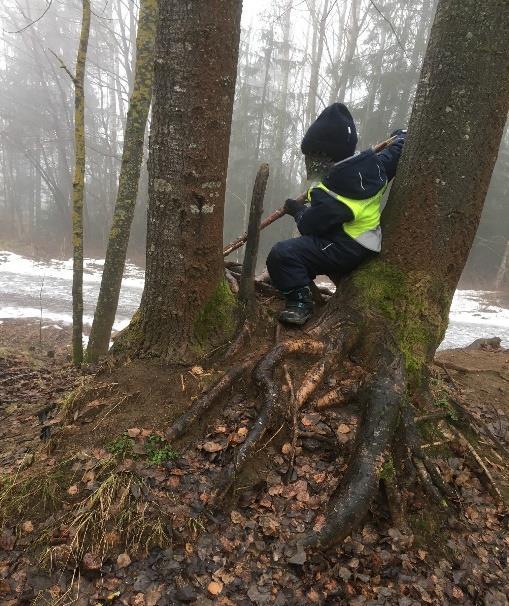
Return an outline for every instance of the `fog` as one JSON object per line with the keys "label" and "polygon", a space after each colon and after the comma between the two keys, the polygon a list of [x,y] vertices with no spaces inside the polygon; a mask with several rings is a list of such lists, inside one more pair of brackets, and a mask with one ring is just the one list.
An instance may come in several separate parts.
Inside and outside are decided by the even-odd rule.
{"label": "fog", "polygon": [[[271,172],[264,213],[279,207],[286,198],[300,193],[304,179],[304,168],[299,146],[304,130],[325,105],[337,100],[346,102],[355,117],[360,137],[359,149],[386,138],[393,129],[406,126],[434,11],[434,3],[424,0],[341,0],[245,0],[234,113],[232,127],[225,224],[225,242],[244,232],[254,173],[261,162],[269,162]],[[70,216],[73,151],[73,86],[66,69],[73,71],[80,25],[80,3],[74,0],[4,0],[0,9],[0,244],[2,249],[34,256],[68,258],[70,253]],[[134,49],[138,6],[127,0],[92,0],[93,16],[86,76],[86,133],[87,155],[85,225],[85,256],[103,258],[116,194],[128,100],[132,87]],[[505,209],[508,194],[509,138],[506,132],[484,210],[483,219],[461,283],[467,288],[507,289],[509,214]],[[129,251],[130,260],[143,265],[148,176],[144,162]],[[277,239],[291,236],[295,226],[286,217],[263,233],[260,260]]]}

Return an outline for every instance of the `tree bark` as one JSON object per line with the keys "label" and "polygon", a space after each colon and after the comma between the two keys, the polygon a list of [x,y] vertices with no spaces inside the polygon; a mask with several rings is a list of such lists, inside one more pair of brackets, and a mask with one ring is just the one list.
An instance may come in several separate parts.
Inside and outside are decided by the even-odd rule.
{"label": "tree bark", "polygon": [[235,301],[224,278],[222,250],[223,215],[228,151],[240,32],[241,0],[198,0],[189,4],[176,0],[160,0],[156,41],[153,110],[149,164],[149,193],[146,280],[140,309],[126,334],[130,348],[178,362],[193,360],[219,341],[226,341],[235,329],[233,314]]}
{"label": "tree bark", "polygon": [[133,88],[127,117],[122,162],[117,196],[108,243],[99,296],[92,326],[87,353],[88,361],[94,361],[107,352],[118,303],[130,232],[135,210],[143,154],[145,130],[152,96],[154,49],[157,15],[157,0],[141,0],[136,45],[136,62]]}
{"label": "tree bark", "polygon": [[85,192],[85,94],[84,86],[91,17],[90,0],[82,0],[82,21],[81,30],[74,81],[75,93],[75,162],[73,184],[72,237],[73,249],[73,279],[72,288],[73,310],[72,314],[73,318],[72,344],[73,362],[77,366],[81,365],[83,358],[83,215]]}

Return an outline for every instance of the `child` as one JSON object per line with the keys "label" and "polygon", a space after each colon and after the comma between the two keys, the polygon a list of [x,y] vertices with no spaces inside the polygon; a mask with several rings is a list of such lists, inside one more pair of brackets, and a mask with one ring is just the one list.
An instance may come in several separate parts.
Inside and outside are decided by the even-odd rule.
{"label": "child", "polygon": [[311,206],[305,206],[305,201],[289,199],[285,202],[285,211],[294,217],[301,236],[276,243],[267,257],[267,268],[273,285],[285,294],[286,306],[279,318],[284,323],[302,325],[313,315],[313,301],[309,285],[317,275],[339,276],[350,272],[362,262],[378,254],[381,248],[380,216],[382,209],[382,199],[389,181],[394,177],[407,131],[400,130],[393,132],[399,138],[379,154],[370,149],[353,156],[357,143],[356,128],[351,114],[343,103],[335,103],[323,111],[307,131],[301,145],[303,155],[329,157],[334,163],[322,181],[312,185],[307,194],[307,200]]}

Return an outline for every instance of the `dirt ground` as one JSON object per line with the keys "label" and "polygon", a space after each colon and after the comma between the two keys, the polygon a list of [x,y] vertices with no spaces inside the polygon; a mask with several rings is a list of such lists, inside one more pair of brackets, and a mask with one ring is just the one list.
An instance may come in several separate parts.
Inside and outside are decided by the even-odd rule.
{"label": "dirt ground", "polygon": [[[310,528],[324,524],[324,507],[345,469],[359,417],[353,403],[325,410],[304,409],[298,419],[300,438],[294,470],[288,478],[289,427],[274,428],[249,472],[237,480],[236,497],[219,510],[206,507],[218,472],[244,438],[258,411],[257,395],[246,385],[236,385],[237,396],[219,404],[183,441],[168,445],[161,436],[173,419],[220,376],[208,367],[170,368],[155,361],[126,361],[119,369],[104,365],[95,378],[90,368],[78,374],[69,364],[70,329],[49,326],[41,331],[37,320],[4,321],[0,326],[0,604],[53,604],[159,606],[186,604],[202,606],[389,604],[408,606],[423,604],[479,604],[501,606],[509,604],[509,541],[507,508],[493,497],[487,477],[461,445],[433,447],[438,435],[430,428],[430,453],[436,454],[438,468],[457,497],[457,511],[439,509],[417,490],[408,495],[407,528],[394,528],[383,494],[377,499],[365,526],[328,553],[311,553],[294,546],[293,540]],[[439,352],[433,374],[437,406],[448,407],[453,399],[509,449],[509,350],[459,350]],[[505,460],[490,450],[490,473],[504,489]],[[352,364],[328,382],[346,382],[355,370]]]}

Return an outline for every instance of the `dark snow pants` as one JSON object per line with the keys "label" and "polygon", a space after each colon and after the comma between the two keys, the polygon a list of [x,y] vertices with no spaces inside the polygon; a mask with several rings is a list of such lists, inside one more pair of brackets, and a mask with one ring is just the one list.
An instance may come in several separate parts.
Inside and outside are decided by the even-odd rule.
{"label": "dark snow pants", "polygon": [[334,242],[315,236],[302,236],[278,242],[271,250],[267,259],[267,268],[273,285],[282,292],[286,292],[306,286],[318,275],[337,276],[346,274],[353,270],[363,261],[373,257],[375,253],[363,247],[353,240]]}

